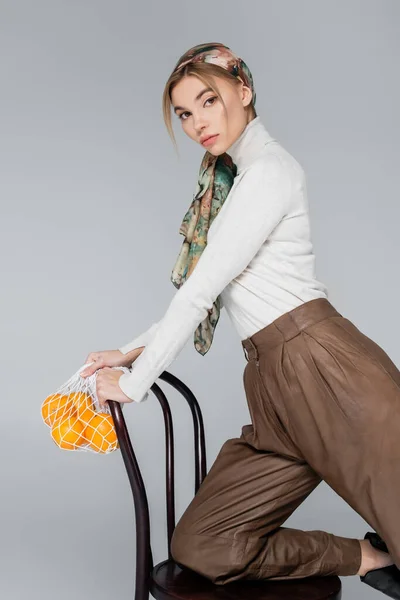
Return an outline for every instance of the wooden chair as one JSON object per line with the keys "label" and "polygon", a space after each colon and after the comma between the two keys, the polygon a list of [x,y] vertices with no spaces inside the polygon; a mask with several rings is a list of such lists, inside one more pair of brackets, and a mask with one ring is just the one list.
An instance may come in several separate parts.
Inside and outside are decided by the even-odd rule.
{"label": "wooden chair", "polygon": [[[136,526],[136,575],[135,600],[148,600],[150,592],[157,600],[290,600],[341,600],[341,579],[336,576],[324,576],[282,581],[264,580],[241,580],[223,585],[215,585],[210,580],[187,568],[180,567],[172,558],[170,547],[175,524],[174,469],[174,451],[172,415],[166,396],[158,385],[154,384],[151,389],[161,405],[165,422],[166,464],[167,532],[168,542],[168,559],[154,566],[150,542],[150,521],[147,497],[141,473],[136,459],[120,404],[109,400],[110,409],[114,422],[122,455],[133,494]],[[198,402],[189,388],[171,373],[164,371],[159,377],[178,390],[186,400],[192,413],[194,429],[195,479],[195,495],[207,473],[204,429],[202,415]]]}

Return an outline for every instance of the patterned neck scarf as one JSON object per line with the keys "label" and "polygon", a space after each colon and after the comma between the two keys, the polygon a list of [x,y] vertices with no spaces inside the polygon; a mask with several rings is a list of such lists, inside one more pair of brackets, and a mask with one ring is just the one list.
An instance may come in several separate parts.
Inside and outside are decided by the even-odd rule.
{"label": "patterned neck scarf", "polygon": [[[179,232],[185,237],[171,275],[171,282],[179,289],[193,271],[207,243],[207,236],[208,230],[223,204],[233,184],[238,169],[227,152],[216,157],[207,151],[201,162],[196,190],[191,204],[183,219]],[[195,46],[185,53],[173,71],[176,71],[191,62],[208,62],[216,64],[224,68],[244,82],[253,92],[253,105],[255,105],[256,97],[251,73],[244,61],[236,55],[227,47],[219,43],[211,43],[206,45]],[[221,305],[221,300],[219,295],[209,310],[206,318],[199,324],[194,333],[194,345],[196,350],[203,355],[207,354],[212,342],[215,328],[219,320]]]}

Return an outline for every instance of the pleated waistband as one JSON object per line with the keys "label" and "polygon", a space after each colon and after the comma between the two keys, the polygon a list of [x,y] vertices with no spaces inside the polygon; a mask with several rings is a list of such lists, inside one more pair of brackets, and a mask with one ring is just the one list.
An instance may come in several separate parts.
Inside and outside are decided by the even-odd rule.
{"label": "pleated waistband", "polygon": [[246,360],[251,360],[258,357],[259,353],[291,339],[297,335],[303,330],[311,326],[324,319],[335,316],[341,317],[341,315],[326,298],[317,298],[304,303],[277,318],[277,319],[242,342]]}

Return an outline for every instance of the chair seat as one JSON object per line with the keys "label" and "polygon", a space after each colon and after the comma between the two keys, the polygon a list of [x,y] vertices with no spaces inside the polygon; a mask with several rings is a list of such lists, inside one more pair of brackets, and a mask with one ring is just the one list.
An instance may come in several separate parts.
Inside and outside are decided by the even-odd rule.
{"label": "chair seat", "polygon": [[210,580],[187,568],[183,569],[170,559],[160,563],[154,567],[151,575],[150,592],[157,600],[262,600],[341,600],[341,579],[337,576],[323,576],[279,581],[269,580],[241,580],[222,585],[215,585]]}

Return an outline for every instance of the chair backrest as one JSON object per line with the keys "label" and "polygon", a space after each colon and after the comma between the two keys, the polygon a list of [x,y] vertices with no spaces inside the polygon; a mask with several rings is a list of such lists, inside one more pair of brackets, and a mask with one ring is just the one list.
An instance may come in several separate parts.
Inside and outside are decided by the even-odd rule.
{"label": "chair backrest", "polygon": [[[127,472],[133,495],[135,513],[136,533],[136,575],[135,600],[148,600],[149,592],[150,574],[153,568],[153,563],[150,538],[150,520],[147,496],[139,467],[135,455],[120,404],[114,401],[108,400],[110,410],[113,418],[121,452]],[[165,431],[166,465],[167,532],[168,538],[168,558],[172,560],[171,551],[171,541],[175,525],[175,484],[174,461],[174,441],[172,416],[169,404],[165,395],[159,386],[155,382],[151,389],[161,405],[164,417]],[[183,382],[169,372],[165,371],[160,375],[160,379],[168,383],[183,395],[189,405],[192,414],[194,430],[194,448],[195,474],[194,493],[196,494],[207,473],[204,425],[200,407],[193,393]]]}

